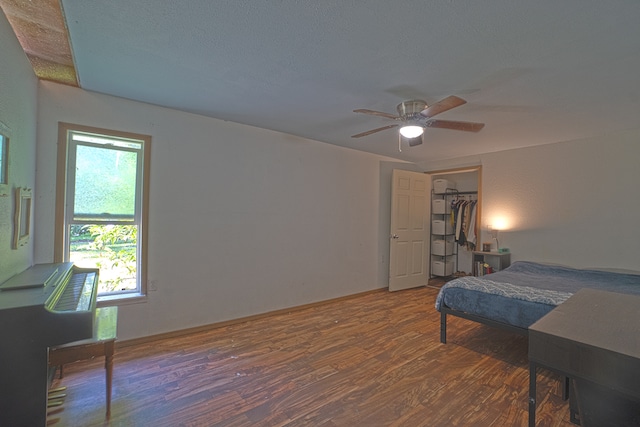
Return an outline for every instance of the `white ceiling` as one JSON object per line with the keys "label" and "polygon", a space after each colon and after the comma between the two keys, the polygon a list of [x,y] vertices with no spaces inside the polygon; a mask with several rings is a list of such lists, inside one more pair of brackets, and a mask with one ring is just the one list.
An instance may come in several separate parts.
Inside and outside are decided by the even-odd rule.
{"label": "white ceiling", "polygon": [[[112,0],[108,1],[62,0],[80,85],[90,90],[278,131],[341,146],[417,162],[423,162],[546,143],[564,141],[640,127],[640,2],[636,0],[605,1],[569,0],[441,0],[437,1],[403,0],[188,0]],[[441,114],[438,118],[486,123],[479,134],[441,129],[426,129],[426,144],[398,149],[395,128],[357,139],[349,136],[394,122],[382,118],[352,113],[356,107],[396,113],[395,106],[403,100],[418,98],[432,103],[452,94],[468,100],[467,104]]]}

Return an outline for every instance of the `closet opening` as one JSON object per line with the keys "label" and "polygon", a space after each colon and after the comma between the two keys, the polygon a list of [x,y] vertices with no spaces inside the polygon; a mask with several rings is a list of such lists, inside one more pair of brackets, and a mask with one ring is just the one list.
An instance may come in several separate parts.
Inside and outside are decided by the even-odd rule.
{"label": "closet opening", "polygon": [[432,186],[431,197],[431,246],[430,251],[431,277],[439,277],[450,278],[474,274],[474,260],[473,251],[482,250],[481,216],[482,210],[481,198],[482,182],[482,166],[469,167],[425,172],[431,175]]}

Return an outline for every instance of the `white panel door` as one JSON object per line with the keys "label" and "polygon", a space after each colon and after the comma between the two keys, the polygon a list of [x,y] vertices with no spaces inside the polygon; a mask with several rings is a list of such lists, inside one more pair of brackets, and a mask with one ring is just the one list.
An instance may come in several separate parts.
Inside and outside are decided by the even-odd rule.
{"label": "white panel door", "polygon": [[431,178],[428,174],[397,170],[393,170],[392,179],[390,251],[390,263],[389,290],[394,291],[426,285],[429,277],[430,207],[430,196]]}

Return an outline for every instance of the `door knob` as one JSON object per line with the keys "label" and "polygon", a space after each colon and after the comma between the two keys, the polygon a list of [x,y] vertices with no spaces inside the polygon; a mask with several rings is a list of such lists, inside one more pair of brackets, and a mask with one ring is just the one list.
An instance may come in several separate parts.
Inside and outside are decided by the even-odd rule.
{"label": "door knob", "polygon": [[392,234],[390,237],[393,239],[399,239],[399,236],[396,234]]}

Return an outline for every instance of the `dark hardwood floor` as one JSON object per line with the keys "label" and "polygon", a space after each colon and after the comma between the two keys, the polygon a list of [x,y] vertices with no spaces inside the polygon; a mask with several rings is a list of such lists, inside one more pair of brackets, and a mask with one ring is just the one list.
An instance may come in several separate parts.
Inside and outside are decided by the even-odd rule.
{"label": "dark hardwood floor", "polygon": [[[49,415],[50,426],[301,426],[527,426],[528,388],[527,342],[525,338],[461,319],[450,318],[447,345],[439,343],[439,315],[433,307],[438,288],[424,287],[392,293],[383,290],[283,314],[279,314],[189,335],[117,348],[115,358],[111,420],[105,420],[104,368],[102,359],[65,365],[65,378],[54,381],[53,387],[67,386],[65,405]],[[561,399],[560,377],[543,371],[538,377],[538,426],[570,427],[568,403]]]}

